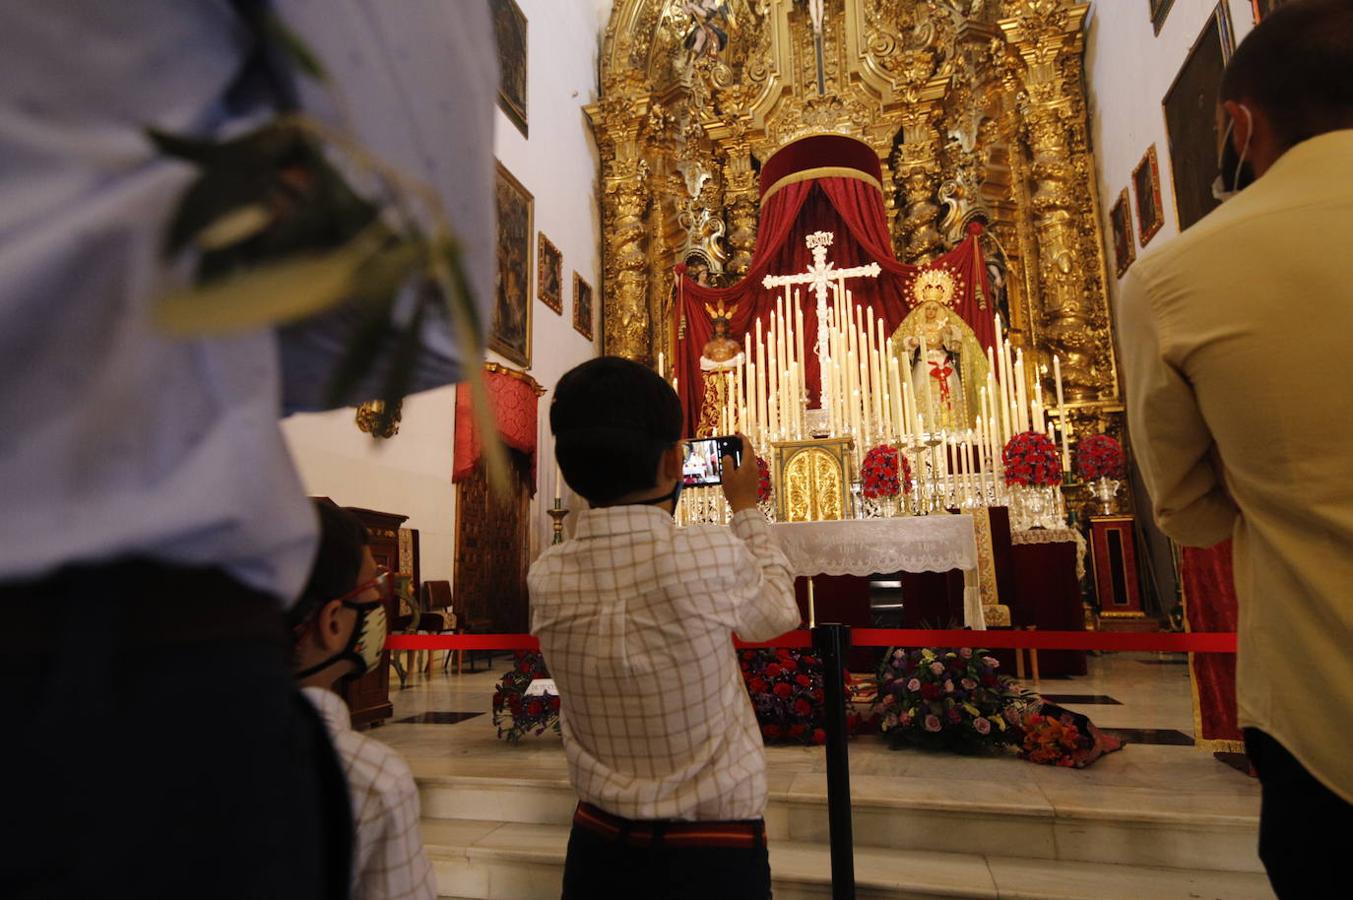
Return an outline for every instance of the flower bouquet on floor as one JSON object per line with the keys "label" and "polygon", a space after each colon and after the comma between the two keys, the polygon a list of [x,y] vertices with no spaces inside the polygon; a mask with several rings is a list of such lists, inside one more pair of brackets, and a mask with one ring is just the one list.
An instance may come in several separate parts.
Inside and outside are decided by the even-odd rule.
{"label": "flower bouquet on floor", "polygon": [[[560,697],[547,689],[537,690],[532,688],[533,682],[546,680],[550,678],[540,651],[515,651],[513,669],[507,673],[497,685],[492,700],[493,722],[497,728],[497,736],[515,744],[526,734],[540,735],[551,729],[556,734],[560,734]],[[552,686],[552,682],[545,681],[547,686]]]}
{"label": "flower bouquet on floor", "polygon": [[780,648],[744,650],[740,652],[740,665],[744,679],[765,743],[823,744],[826,740],[823,667],[819,658],[810,652]]}
{"label": "flower bouquet on floor", "polygon": [[999,661],[986,650],[925,648],[912,650],[893,649],[886,653],[880,666],[874,710],[881,731],[895,748],[910,746],[968,754],[999,752],[1018,753],[1025,743],[1022,723],[1028,707],[1037,702],[1036,696],[998,672]]}
{"label": "flower bouquet on floor", "polygon": [[1040,703],[1026,713],[1021,724],[1024,733],[1022,755],[1031,762],[1070,768],[1084,768],[1103,755],[1121,749],[1124,743],[1121,738],[1101,732],[1085,715],[1071,712],[1051,703]]}

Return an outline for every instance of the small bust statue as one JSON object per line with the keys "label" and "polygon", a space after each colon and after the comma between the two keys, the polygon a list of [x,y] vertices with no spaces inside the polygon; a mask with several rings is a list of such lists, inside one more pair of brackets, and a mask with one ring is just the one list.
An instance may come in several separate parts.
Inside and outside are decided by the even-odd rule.
{"label": "small bust statue", "polygon": [[706,371],[726,369],[742,364],[744,355],[738,342],[729,337],[729,329],[731,317],[737,311],[737,304],[728,309],[721,298],[717,306],[704,305],[711,318],[713,329],[713,337],[702,347],[701,368]]}

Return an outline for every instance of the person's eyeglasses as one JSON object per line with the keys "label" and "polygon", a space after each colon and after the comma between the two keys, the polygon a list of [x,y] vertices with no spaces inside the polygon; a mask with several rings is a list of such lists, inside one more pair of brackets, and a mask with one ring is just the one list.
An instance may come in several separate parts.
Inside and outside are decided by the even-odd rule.
{"label": "person's eyeglasses", "polygon": [[359,585],[351,591],[335,599],[341,602],[347,602],[353,600],[374,589],[383,597],[387,594],[392,573],[387,569],[380,567],[376,576],[370,580]]}

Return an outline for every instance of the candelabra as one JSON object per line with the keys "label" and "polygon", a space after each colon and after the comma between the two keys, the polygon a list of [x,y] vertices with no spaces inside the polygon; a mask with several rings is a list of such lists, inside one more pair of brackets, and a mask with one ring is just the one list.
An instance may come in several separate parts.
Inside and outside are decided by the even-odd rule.
{"label": "candelabra", "polygon": [[553,532],[551,544],[553,545],[562,543],[564,539],[563,534],[563,523],[570,510],[562,506],[562,501],[560,497],[555,497],[553,503],[553,507],[545,511],[552,519],[552,528]]}

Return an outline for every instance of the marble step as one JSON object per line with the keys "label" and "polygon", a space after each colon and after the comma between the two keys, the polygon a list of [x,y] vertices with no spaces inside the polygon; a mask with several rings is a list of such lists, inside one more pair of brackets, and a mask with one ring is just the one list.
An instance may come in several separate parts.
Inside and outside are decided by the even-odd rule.
{"label": "marble step", "polygon": [[[1001,781],[857,775],[851,779],[855,842],[861,850],[956,852],[1040,860],[1257,873],[1263,870],[1256,853],[1258,810],[1257,798],[1219,793],[1193,795],[1175,791],[1120,785],[1088,785],[1063,769],[1041,782],[1010,783]],[[564,827],[569,823],[577,800],[564,776],[550,772],[505,776],[431,774],[416,768],[425,820],[452,823],[463,820]],[[828,838],[825,775],[800,772],[789,778],[772,779],[767,819],[769,838],[780,843],[825,844]]]}
{"label": "marble step", "polygon": [[[1004,855],[856,847],[857,896],[862,900],[905,898],[1087,898],[1110,900],[1147,897],[1198,900],[1244,900],[1274,897],[1262,874],[1058,861]],[[559,896],[568,831],[567,825],[469,820],[424,819],[423,838],[438,879],[439,897],[467,900],[553,900]],[[826,844],[772,839],[770,852],[776,900],[800,900],[831,897],[829,851]]]}

